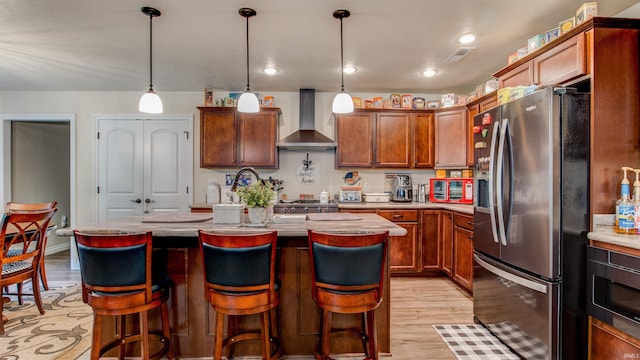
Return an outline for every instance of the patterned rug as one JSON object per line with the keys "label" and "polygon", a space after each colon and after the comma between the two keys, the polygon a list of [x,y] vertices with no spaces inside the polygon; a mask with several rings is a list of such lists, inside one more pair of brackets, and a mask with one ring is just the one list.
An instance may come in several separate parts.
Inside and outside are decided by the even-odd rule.
{"label": "patterned rug", "polygon": [[520,358],[511,351],[485,328],[479,324],[471,325],[433,325],[433,327],[458,360],[478,360],[482,359],[499,360],[519,360]]}
{"label": "patterned rug", "polygon": [[[41,292],[45,314],[40,314],[32,296],[23,296],[23,305],[18,304],[17,297],[11,296],[11,302],[4,304],[3,313],[9,320],[5,325],[5,334],[0,337],[0,359],[21,360],[77,359],[90,348],[91,342],[92,313],[90,307],[82,302],[80,283],[49,281],[49,290]],[[24,292],[31,293],[31,286],[28,282],[24,287]],[[15,285],[10,290],[15,292]]]}

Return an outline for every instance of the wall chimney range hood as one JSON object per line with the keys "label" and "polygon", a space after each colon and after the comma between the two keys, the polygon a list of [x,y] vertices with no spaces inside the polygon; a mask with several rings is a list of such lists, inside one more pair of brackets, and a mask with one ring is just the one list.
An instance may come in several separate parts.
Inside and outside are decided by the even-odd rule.
{"label": "wall chimney range hood", "polygon": [[303,151],[310,150],[328,150],[336,148],[336,143],[326,136],[315,130],[315,89],[300,89],[299,93],[300,97],[300,103],[299,130],[293,133],[277,142],[278,149]]}

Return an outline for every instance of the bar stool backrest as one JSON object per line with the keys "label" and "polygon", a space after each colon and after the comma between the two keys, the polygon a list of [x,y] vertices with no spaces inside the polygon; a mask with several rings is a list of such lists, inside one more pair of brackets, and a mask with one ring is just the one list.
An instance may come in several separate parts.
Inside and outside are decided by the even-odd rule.
{"label": "bar stool backrest", "polygon": [[199,237],[205,273],[205,286],[224,291],[250,291],[267,290],[272,294],[275,290],[275,276],[277,233],[275,232],[252,234],[238,234],[216,233],[200,231]]}
{"label": "bar stool backrest", "polygon": [[151,232],[141,233],[95,232],[83,232],[75,230],[74,234],[76,241],[81,272],[83,292],[83,300],[87,301],[87,293],[92,292],[107,296],[112,295],[132,295],[137,294],[138,301],[142,304],[147,303],[152,299],[152,237]]}
{"label": "bar stool backrest", "polygon": [[353,233],[334,233],[309,230],[308,234],[311,257],[312,283],[312,293],[315,299],[317,287],[342,291],[358,291],[378,288],[381,295],[384,282],[387,257],[388,239],[388,232],[367,233],[363,232]]}

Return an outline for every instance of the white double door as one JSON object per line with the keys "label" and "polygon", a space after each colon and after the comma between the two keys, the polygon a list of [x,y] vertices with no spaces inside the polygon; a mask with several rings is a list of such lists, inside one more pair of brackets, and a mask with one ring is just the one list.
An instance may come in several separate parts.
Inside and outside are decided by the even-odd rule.
{"label": "white double door", "polygon": [[112,220],[124,216],[178,212],[187,212],[192,201],[192,176],[193,162],[192,119],[122,119],[98,118],[98,217],[100,221]]}

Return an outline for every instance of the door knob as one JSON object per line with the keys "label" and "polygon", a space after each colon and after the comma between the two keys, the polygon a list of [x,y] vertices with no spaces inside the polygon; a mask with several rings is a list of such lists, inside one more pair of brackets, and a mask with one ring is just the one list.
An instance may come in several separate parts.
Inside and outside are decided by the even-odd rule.
{"label": "door knob", "polygon": [[139,199],[133,200],[129,200],[132,202],[140,204],[142,201],[142,200],[138,198]]}
{"label": "door knob", "polygon": [[148,198],[146,200],[145,198],[145,203],[149,204],[150,203],[155,203],[155,201]]}

